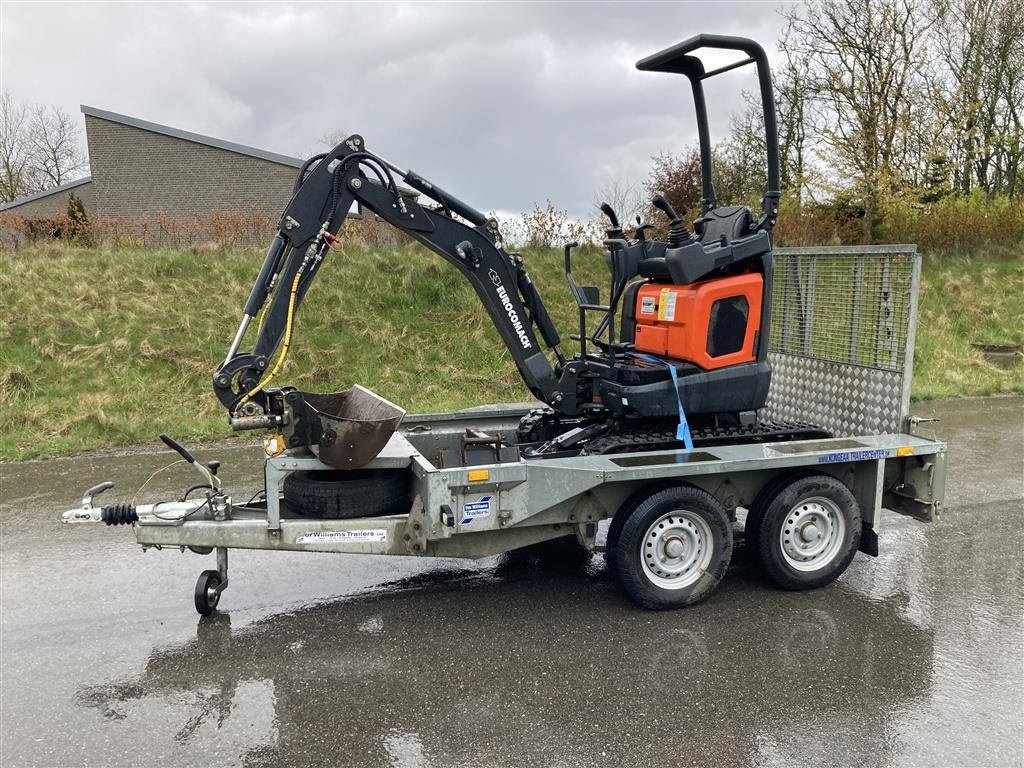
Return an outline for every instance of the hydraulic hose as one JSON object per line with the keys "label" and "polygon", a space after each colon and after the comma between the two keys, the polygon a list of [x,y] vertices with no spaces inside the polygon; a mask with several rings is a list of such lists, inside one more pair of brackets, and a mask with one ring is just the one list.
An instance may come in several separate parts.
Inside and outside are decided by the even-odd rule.
{"label": "hydraulic hose", "polygon": [[241,398],[236,407],[240,407],[250,400],[255,393],[263,389],[278,373],[287,355],[290,344],[294,320],[294,312],[296,297],[300,280],[305,270],[305,263],[297,271],[293,279],[289,297],[288,309],[284,336],[281,350],[275,363],[271,370],[250,390]]}
{"label": "hydraulic hose", "polygon": [[326,157],[328,153],[321,153],[313,156],[304,162],[297,175],[293,187],[292,194],[295,194],[305,180],[307,173],[314,164]]}

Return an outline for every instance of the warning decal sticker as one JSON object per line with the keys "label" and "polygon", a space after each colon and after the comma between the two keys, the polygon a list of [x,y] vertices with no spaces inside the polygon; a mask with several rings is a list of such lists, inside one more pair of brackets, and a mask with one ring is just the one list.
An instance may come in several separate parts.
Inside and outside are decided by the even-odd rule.
{"label": "warning decal sticker", "polygon": [[656,311],[656,302],[654,296],[644,296],[641,300],[641,314],[654,314]]}
{"label": "warning decal sticker", "polygon": [[658,308],[658,320],[674,321],[675,317],[676,301],[677,296],[675,292],[668,288],[662,288],[660,294],[660,300]]}
{"label": "warning decal sticker", "polygon": [[359,530],[335,531],[319,531],[303,533],[296,537],[296,544],[331,543],[382,543],[387,541],[387,531],[383,529],[357,529]]}

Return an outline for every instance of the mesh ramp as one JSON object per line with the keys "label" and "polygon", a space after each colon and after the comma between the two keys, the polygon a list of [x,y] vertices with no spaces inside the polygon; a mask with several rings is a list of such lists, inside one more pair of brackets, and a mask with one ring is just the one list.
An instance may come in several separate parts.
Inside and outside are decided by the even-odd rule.
{"label": "mesh ramp", "polygon": [[836,247],[786,248],[776,249],[769,358],[773,369],[772,384],[762,418],[818,424],[838,436],[900,432],[904,430],[909,407],[921,258],[913,245]]}

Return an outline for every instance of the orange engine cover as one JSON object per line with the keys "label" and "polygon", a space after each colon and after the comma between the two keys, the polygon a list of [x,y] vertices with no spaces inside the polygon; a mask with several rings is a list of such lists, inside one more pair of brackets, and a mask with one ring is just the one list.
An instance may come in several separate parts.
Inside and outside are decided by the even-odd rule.
{"label": "orange engine cover", "polygon": [[756,360],[755,343],[760,326],[763,288],[763,275],[756,273],[748,273],[681,286],[655,283],[644,284],[638,291],[635,312],[636,327],[634,343],[638,350],[694,363],[705,371]]}

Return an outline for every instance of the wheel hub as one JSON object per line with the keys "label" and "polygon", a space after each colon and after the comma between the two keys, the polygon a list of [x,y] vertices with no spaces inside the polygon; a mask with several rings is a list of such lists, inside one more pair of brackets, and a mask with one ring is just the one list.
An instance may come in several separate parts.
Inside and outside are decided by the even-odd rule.
{"label": "wheel hub", "polygon": [[681,589],[696,583],[706,570],[713,553],[713,540],[710,528],[700,515],[687,510],[669,512],[655,520],[648,529],[642,541],[640,554],[645,576],[655,585],[669,589]]}
{"label": "wheel hub", "polygon": [[679,558],[685,550],[686,546],[680,538],[676,537],[672,537],[665,543],[665,552],[667,557],[672,558]]}
{"label": "wheel hub", "polygon": [[787,564],[797,570],[808,572],[826,568],[840,552],[846,531],[844,517],[835,502],[823,497],[803,499],[790,510],[785,519],[779,534],[782,554]]}
{"label": "wheel hub", "polygon": [[800,536],[804,542],[810,542],[814,541],[821,536],[815,522],[811,522],[803,527],[800,531]]}

